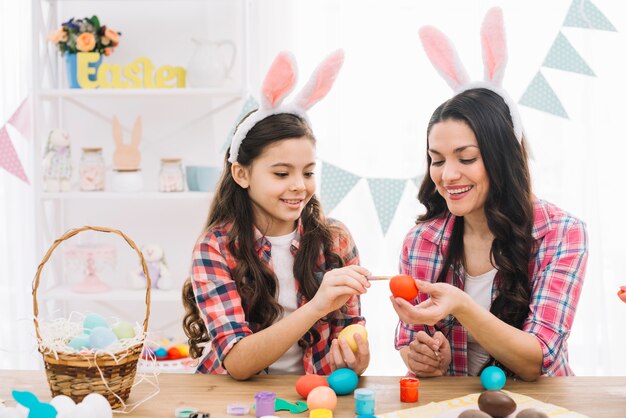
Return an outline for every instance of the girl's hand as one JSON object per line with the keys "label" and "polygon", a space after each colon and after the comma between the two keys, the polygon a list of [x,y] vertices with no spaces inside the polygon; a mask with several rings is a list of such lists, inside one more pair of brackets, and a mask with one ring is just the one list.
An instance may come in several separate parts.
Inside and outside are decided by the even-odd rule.
{"label": "girl's hand", "polygon": [[441,332],[436,332],[432,338],[425,331],[419,331],[416,336],[415,340],[409,344],[406,360],[407,368],[418,377],[435,377],[445,375],[451,362],[451,352],[449,342]]}
{"label": "girl's hand", "polygon": [[319,318],[326,316],[327,314],[340,308],[346,303],[351,296],[364,294],[371,285],[367,279],[371,274],[368,270],[360,266],[352,265],[329,271],[324,275],[318,291],[310,302],[315,309]]}
{"label": "girl's hand", "polygon": [[361,375],[365,371],[369,364],[370,359],[370,355],[368,342],[364,340],[360,334],[354,334],[354,339],[357,345],[357,351],[353,352],[348,343],[342,338],[341,340],[333,339],[330,350],[330,362],[331,370],[334,371],[341,368],[351,368],[357,375]]}
{"label": "girl's hand", "polygon": [[400,319],[407,324],[420,324],[433,325],[449,315],[456,315],[456,312],[463,307],[464,302],[468,296],[465,292],[456,287],[446,283],[432,283],[424,281],[416,281],[420,293],[430,293],[430,298],[416,305],[414,305],[401,298],[390,297],[392,304]]}

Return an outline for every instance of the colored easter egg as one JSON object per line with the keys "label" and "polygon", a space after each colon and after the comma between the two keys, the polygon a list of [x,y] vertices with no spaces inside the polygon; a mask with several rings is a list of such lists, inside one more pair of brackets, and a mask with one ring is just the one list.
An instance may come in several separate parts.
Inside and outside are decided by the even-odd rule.
{"label": "colored easter egg", "polygon": [[97,327],[103,327],[108,328],[108,324],[104,317],[100,315],[93,313],[89,313],[84,319],[83,323],[84,333],[89,334],[91,330]]}
{"label": "colored easter egg", "polygon": [[345,339],[348,344],[354,353],[356,352],[358,347],[355,339],[354,338],[354,334],[360,334],[364,341],[367,341],[368,334],[366,329],[363,325],[359,324],[353,324],[344,328],[338,335],[338,339]]}
{"label": "colored easter egg", "polygon": [[296,382],[296,390],[302,397],[306,399],[311,391],[315,388],[320,386],[324,386],[328,387],[329,385],[325,376],[322,376],[314,374],[307,374],[300,377]]}
{"label": "colored easter egg", "polygon": [[358,384],[358,376],[353,370],[346,368],[342,368],[336,370],[329,375],[327,379],[330,387],[337,395],[346,395],[354,391]]}
{"label": "colored easter egg", "polygon": [[172,347],[167,350],[167,354],[168,358],[172,360],[176,359],[180,359],[182,357],[177,347]]}
{"label": "colored easter egg", "polygon": [[626,286],[621,286],[620,289],[617,294],[620,299],[624,302],[626,302]]}
{"label": "colored easter egg", "polygon": [[95,393],[91,393],[82,400],[81,404],[88,404],[95,413],[92,418],[112,418],[113,415],[111,406],[106,398],[100,394]]}
{"label": "colored easter egg", "polygon": [[166,359],[168,355],[166,349],[162,347],[161,347],[154,351],[154,355],[155,355],[157,359],[162,360]]}
{"label": "colored easter egg", "polygon": [[480,379],[481,383],[486,390],[498,390],[502,389],[505,385],[506,380],[506,376],[502,369],[496,366],[488,366],[481,372]]}
{"label": "colored easter egg", "polygon": [[90,347],[96,349],[102,349],[106,347],[117,340],[116,335],[109,328],[101,327],[96,327],[91,330],[89,341]]}
{"label": "colored easter egg", "polygon": [[307,405],[310,410],[319,409],[325,409],[334,410],[337,404],[337,397],[335,393],[331,388],[324,386],[318,386],[310,391],[307,397]]}
{"label": "colored easter egg", "polygon": [[68,344],[70,347],[77,351],[79,351],[83,348],[89,348],[90,346],[90,336],[86,334],[82,334],[73,338],[72,338]]}
{"label": "colored easter egg", "polygon": [[394,297],[402,298],[408,301],[412,301],[417,297],[418,293],[418,289],[415,282],[415,279],[407,275],[397,275],[392,277],[389,284],[392,293]]}
{"label": "colored easter egg", "polygon": [[189,346],[186,344],[180,344],[182,345],[178,345],[177,347],[182,357],[188,357],[189,355]]}
{"label": "colored easter egg", "polygon": [[127,322],[122,321],[112,326],[112,330],[118,339],[129,338],[135,338],[135,331],[132,325]]}

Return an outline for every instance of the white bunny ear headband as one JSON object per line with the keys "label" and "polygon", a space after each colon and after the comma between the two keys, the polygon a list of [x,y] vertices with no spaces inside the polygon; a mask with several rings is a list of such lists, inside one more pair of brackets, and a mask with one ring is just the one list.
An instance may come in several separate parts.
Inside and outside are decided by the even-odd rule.
{"label": "white bunny ear headband", "polygon": [[288,52],[280,52],[272,64],[263,82],[260,108],[255,112],[249,115],[237,128],[232,138],[228,162],[233,163],[237,161],[240,145],[250,130],[260,121],[271,115],[285,113],[297,115],[309,123],[306,111],[328,94],[344,61],[344,50],[337,50],[331,54],[319,64],[308,82],[290,104],[282,104],[283,100],[295,87],[297,80],[297,69],[295,60],[292,54]]}
{"label": "white bunny ear headband", "polygon": [[470,81],[466,71],[458,56],[453,44],[442,32],[431,26],[423,26],[419,32],[423,46],[431,62],[439,73],[453,90],[457,94],[470,89],[479,88],[486,88],[500,95],[508,106],[513,123],[514,132],[517,139],[521,144],[523,129],[517,105],[501,86],[507,61],[506,39],[501,8],[495,7],[487,12],[482,25],[481,34],[481,40],[483,53],[484,73],[484,81]]}

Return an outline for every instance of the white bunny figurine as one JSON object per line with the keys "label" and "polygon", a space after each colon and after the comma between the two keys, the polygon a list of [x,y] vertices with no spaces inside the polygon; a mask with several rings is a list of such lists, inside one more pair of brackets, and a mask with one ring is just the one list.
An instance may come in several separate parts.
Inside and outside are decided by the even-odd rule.
{"label": "white bunny figurine", "polygon": [[72,166],[69,134],[65,131],[60,129],[53,129],[49,135],[45,153],[42,165],[43,176],[44,180],[43,187],[46,192],[65,192],[70,190],[70,183],[72,172]]}
{"label": "white bunny figurine", "polygon": [[[142,249],[142,253],[147,266],[151,281],[151,287],[163,290],[171,289],[173,285],[170,272],[165,261],[163,249],[157,244],[145,244]],[[146,284],[145,274],[141,266],[139,268],[131,272],[131,283],[133,288],[145,288]]]}
{"label": "white bunny figurine", "polygon": [[131,170],[138,170],[141,162],[141,155],[139,150],[139,146],[142,133],[142,122],[141,117],[137,117],[132,132],[130,144],[124,143],[122,129],[117,117],[113,117],[112,126],[113,136],[115,144],[115,150],[113,156],[113,169],[116,170],[126,171]]}

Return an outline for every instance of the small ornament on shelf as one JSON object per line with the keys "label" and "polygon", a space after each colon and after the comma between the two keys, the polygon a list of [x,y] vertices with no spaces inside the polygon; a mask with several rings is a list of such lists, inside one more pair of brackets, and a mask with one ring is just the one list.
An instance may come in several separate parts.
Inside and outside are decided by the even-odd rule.
{"label": "small ornament on shelf", "polygon": [[[173,284],[170,272],[167,266],[163,249],[157,244],[146,244],[142,249],[142,254],[148,269],[151,281],[151,287],[162,290],[167,290],[172,288]],[[146,278],[142,267],[141,266],[131,272],[131,283],[134,288],[145,288],[146,284]]]}
{"label": "small ornament on shelf", "polygon": [[105,165],[102,153],[102,148],[82,148],[82,154],[79,171],[79,185],[81,191],[100,191],[104,190],[105,182]]}
{"label": "small ornament on shelf", "polygon": [[68,278],[71,280],[79,279],[80,281],[72,287],[72,290],[79,293],[96,293],[108,291],[111,288],[101,280],[101,277],[109,278],[114,274],[116,263],[116,250],[114,245],[104,245],[93,243],[88,243],[70,247],[64,249],[65,270],[74,274]]}
{"label": "small ornament on shelf", "polygon": [[143,179],[140,168],[141,158],[141,154],[139,150],[139,146],[142,133],[142,121],[140,116],[136,118],[132,132],[130,143],[125,143],[123,137],[121,126],[117,117],[113,117],[112,127],[115,146],[115,150],[113,156],[113,168],[114,174],[112,184],[112,190],[119,192],[137,192],[143,190]]}
{"label": "small ornament on shelf", "polygon": [[159,192],[180,192],[184,191],[184,176],[181,161],[179,158],[161,158],[161,167],[159,175]]}
{"label": "small ornament on shelf", "polygon": [[72,172],[70,141],[69,135],[66,131],[59,129],[53,129],[49,134],[45,153],[42,165],[44,181],[44,191],[49,192],[66,192],[70,190],[70,183]]}

